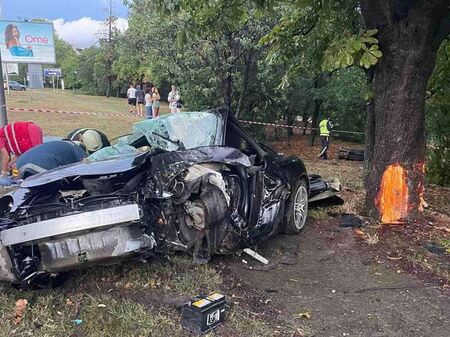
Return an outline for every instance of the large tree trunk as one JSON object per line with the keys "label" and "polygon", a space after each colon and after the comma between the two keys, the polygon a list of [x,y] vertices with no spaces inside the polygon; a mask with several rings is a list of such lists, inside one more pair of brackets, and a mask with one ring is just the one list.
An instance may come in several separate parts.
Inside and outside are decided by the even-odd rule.
{"label": "large tree trunk", "polygon": [[445,17],[449,15],[449,0],[394,0],[388,1],[362,0],[361,5],[364,18],[368,28],[375,28],[379,30],[377,37],[383,56],[375,70],[373,82],[374,94],[373,113],[370,108],[366,124],[367,128],[368,172],[366,182],[366,208],[370,215],[377,217],[384,223],[393,223],[402,222],[412,217],[422,210],[423,202],[425,153],[426,147],[424,113],[425,96],[427,81],[435,65],[437,50],[442,39],[438,38],[440,28]]}
{"label": "large tree trunk", "polygon": [[244,64],[244,76],[241,93],[238,102],[236,109],[235,116],[236,118],[240,118],[241,110],[243,103],[244,99],[247,98],[248,94],[248,88],[250,80],[251,69],[253,64],[254,63],[252,58],[253,54],[253,50],[250,50],[246,56],[246,58]]}
{"label": "large tree trunk", "polygon": [[314,146],[315,142],[315,140],[318,134],[319,116],[320,108],[322,104],[323,101],[320,99],[315,99],[314,102],[314,108],[312,116],[311,132],[310,135],[309,144],[310,146]]}

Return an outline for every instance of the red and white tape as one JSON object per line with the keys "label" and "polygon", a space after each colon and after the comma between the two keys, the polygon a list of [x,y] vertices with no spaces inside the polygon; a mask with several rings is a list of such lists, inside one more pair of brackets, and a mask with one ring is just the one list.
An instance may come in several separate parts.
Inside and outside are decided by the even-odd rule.
{"label": "red and white tape", "polygon": [[8,111],[25,112],[34,112],[55,113],[65,114],[82,115],[88,115],[105,116],[110,117],[108,116],[123,117],[130,117],[139,118],[136,116],[131,114],[115,113],[114,112],[108,113],[95,112],[73,111],[54,110],[50,109],[40,109],[24,108],[20,108],[8,107]]}
{"label": "red and white tape", "polygon": [[[45,109],[19,108],[11,107],[7,109],[10,111],[27,112],[33,112],[56,113],[64,114],[83,115],[87,115],[104,116],[111,117],[109,116],[121,117],[125,117],[140,118],[132,114],[116,113],[112,112],[110,113],[92,112],[72,111],[68,111]],[[251,121],[245,120],[239,120],[241,123],[265,126],[271,126],[281,128],[304,129],[304,127],[300,126],[272,123]],[[365,134],[363,132],[359,132],[339,130],[333,130],[333,133],[342,133],[363,135]],[[307,127],[306,130],[318,130],[318,128]]]}
{"label": "red and white tape", "polygon": [[[298,126],[292,125],[292,126],[284,124],[268,123],[264,122],[260,122],[244,120],[239,120],[241,123],[257,125],[268,126],[297,129],[306,129],[302,126]],[[364,133],[362,132],[349,131],[339,130],[334,130],[333,128],[332,132],[335,133],[340,133],[355,134],[364,135]],[[307,127],[306,130],[318,130],[320,129],[316,128]]]}

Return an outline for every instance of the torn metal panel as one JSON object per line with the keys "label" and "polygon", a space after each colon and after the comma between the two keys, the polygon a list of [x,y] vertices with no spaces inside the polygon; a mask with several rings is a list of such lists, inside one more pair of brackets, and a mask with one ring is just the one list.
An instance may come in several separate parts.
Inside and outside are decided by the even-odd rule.
{"label": "torn metal panel", "polygon": [[46,220],[4,230],[0,234],[1,241],[5,246],[14,245],[27,242],[35,241],[54,236],[65,235],[76,232],[81,231],[94,229],[102,227],[126,223],[139,220],[140,214],[138,204],[120,206],[112,209],[106,209],[87,212]]}
{"label": "torn metal panel", "polygon": [[135,225],[130,226],[124,226],[114,227],[104,230],[79,235],[75,237],[70,237],[38,243],[42,266],[47,271],[55,272],[72,269],[80,265],[91,265],[96,262],[111,262],[115,260],[136,254],[142,249],[152,249],[156,243],[151,237],[143,235],[142,231]]}
{"label": "torn metal panel", "polygon": [[309,176],[310,186],[310,191],[308,200],[309,204],[320,202],[326,202],[327,199],[332,203],[341,204],[342,199],[339,198],[338,195],[342,188],[341,184],[338,178],[333,178],[329,180],[325,181],[322,177],[313,174]]}
{"label": "torn metal panel", "polygon": [[217,164],[205,163],[207,164],[192,165],[187,171],[184,181],[188,182],[192,182],[199,178],[203,176],[208,176],[208,182],[218,187],[223,193],[229,206],[230,201],[230,197],[226,191],[226,185],[222,175],[219,171],[221,167]]}

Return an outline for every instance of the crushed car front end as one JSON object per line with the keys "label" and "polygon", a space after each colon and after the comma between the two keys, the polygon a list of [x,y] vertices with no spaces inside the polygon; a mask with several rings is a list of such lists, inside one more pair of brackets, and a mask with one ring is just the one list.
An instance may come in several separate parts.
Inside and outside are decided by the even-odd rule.
{"label": "crushed car front end", "polygon": [[[100,150],[88,158],[88,162],[70,165],[27,178],[17,191],[0,199],[0,280],[18,283],[25,287],[33,286],[45,287],[67,271],[88,266],[110,264],[134,257],[146,258],[150,256],[180,251],[191,254],[195,263],[206,263],[213,254],[227,254],[246,247],[251,247],[281,232],[299,233],[306,219],[308,182],[306,169],[298,158],[280,156],[262,149],[240,129],[237,122],[229,123],[230,129],[226,130],[226,117],[215,111],[198,113],[183,113],[160,117],[158,120],[138,122],[135,126],[133,134],[122,139],[125,143]],[[295,210],[301,210],[301,222],[295,222]],[[305,198],[293,198],[301,188]],[[286,224],[291,222],[296,226],[288,228]],[[246,142],[248,146],[242,149],[241,142]]]}

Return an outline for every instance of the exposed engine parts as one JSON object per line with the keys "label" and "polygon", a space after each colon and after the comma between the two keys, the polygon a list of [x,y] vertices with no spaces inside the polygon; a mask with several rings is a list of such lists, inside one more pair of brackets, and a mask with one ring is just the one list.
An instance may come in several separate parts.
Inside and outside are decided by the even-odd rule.
{"label": "exposed engine parts", "polygon": [[[134,257],[144,258],[179,251],[190,254],[195,263],[205,263],[215,254],[225,254],[253,246],[281,232],[298,233],[305,224],[309,184],[305,167],[298,158],[281,156],[266,147],[262,147],[242,130],[237,121],[221,110],[198,113],[182,113],[143,123],[131,137],[130,146],[151,146],[146,152],[126,153],[122,156],[66,166],[28,178],[21,184],[21,188],[10,195],[0,197],[0,281],[9,281],[25,287],[41,287],[59,282],[66,271],[89,266],[115,263]],[[194,125],[203,125],[207,130],[191,132]]]}

